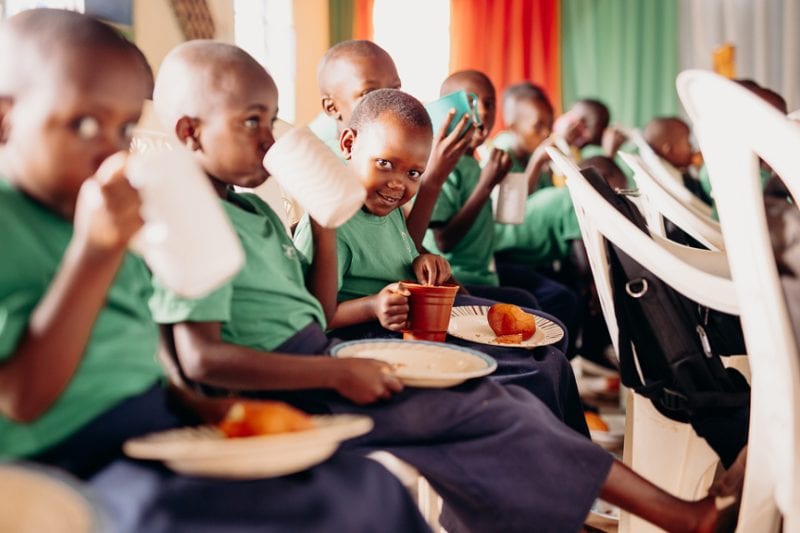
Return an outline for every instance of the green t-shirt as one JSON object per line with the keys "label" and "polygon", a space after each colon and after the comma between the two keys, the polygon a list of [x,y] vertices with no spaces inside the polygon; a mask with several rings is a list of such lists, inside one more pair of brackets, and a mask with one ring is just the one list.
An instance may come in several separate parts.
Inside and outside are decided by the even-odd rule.
{"label": "green t-shirt", "polygon": [[320,302],[306,289],[304,277],[305,266],[279,218],[268,205],[255,195],[231,193],[222,204],[239,238],[245,253],[245,266],[230,282],[205,297],[194,300],[180,298],[157,283],[150,306],[156,321],[163,324],[186,322],[221,322],[223,341],[264,351],[273,350],[307,325],[315,321],[325,328],[325,318]]}
{"label": "green t-shirt", "polygon": [[550,187],[536,192],[527,199],[524,223],[519,225],[503,224],[495,224],[495,250],[514,260],[537,266],[568,257],[572,241],[581,238],[580,229],[568,189],[564,187]]}
{"label": "green t-shirt", "polygon": [[[158,331],[149,314],[147,303],[150,292],[149,274],[142,260],[128,253],[108,293],[106,304],[97,317],[83,357],[70,382],[55,402],[41,417],[30,423],[14,423],[0,414],[0,461],[34,455],[70,436],[86,424],[124,400],[142,393],[158,381],[163,374],[156,358],[158,346]],[[0,361],[12,358],[27,327],[31,313],[44,295],[57,272],[73,232],[72,224],[20,192],[0,178],[0,249],[4,258],[0,263]],[[58,357],[57,346],[51,356]]]}
{"label": "green t-shirt", "polygon": [[[698,180],[703,191],[707,197],[711,199],[712,215],[711,215],[714,220],[718,220],[718,214],[714,199],[713,198],[713,193],[708,170],[706,165],[704,164],[701,168],[698,174]],[[759,167],[761,186],[762,190],[765,188],[772,176],[771,172],[763,167]]]}
{"label": "green t-shirt", "polygon": [[[494,221],[491,202],[487,200],[471,226],[452,250],[447,253],[442,253],[438,250],[432,230],[428,229],[423,243],[426,249],[444,256],[450,263],[453,274],[458,281],[464,284],[499,286],[498,275],[490,270],[494,247]],[[479,182],[481,170],[477,161],[472,156],[462,156],[441,189],[431,217],[431,225],[438,223],[446,223],[462,209]]]}
{"label": "green t-shirt", "polygon": [[[376,294],[387,285],[394,282],[414,279],[411,265],[418,253],[407,230],[404,217],[401,209],[396,209],[384,217],[372,215],[361,209],[347,222],[337,230],[338,282],[338,301],[341,302]],[[312,252],[309,221],[305,216],[298,225],[295,235],[295,244],[309,259]]]}

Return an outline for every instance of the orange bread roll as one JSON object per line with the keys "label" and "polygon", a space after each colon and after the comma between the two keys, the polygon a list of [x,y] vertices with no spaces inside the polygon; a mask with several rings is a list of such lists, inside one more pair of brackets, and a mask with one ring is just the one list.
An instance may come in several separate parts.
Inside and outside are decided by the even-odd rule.
{"label": "orange bread roll", "polygon": [[232,406],[218,427],[226,437],[230,438],[282,433],[305,430],[314,427],[312,417],[282,402],[266,401],[239,401]]}
{"label": "orange bread roll", "polygon": [[526,340],[532,337],[536,330],[535,320],[534,316],[524,311],[516,305],[499,303],[492,306],[489,311],[487,317],[490,327],[498,337],[498,342],[503,342],[500,337],[508,337],[510,341],[512,335],[521,335],[521,341]]}

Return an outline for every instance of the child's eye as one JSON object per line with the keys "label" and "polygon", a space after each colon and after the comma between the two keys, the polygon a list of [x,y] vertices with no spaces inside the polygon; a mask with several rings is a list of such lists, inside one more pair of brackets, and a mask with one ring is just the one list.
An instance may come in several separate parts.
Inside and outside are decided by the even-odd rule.
{"label": "child's eye", "polygon": [[248,117],[248,118],[244,120],[244,126],[249,129],[255,129],[259,127],[260,125],[260,119],[261,118],[253,116],[255,117]]}
{"label": "child's eye", "polygon": [[419,180],[421,178],[422,174],[420,171],[416,170],[412,170],[408,172],[409,179],[410,178],[415,181]]}
{"label": "child's eye", "polygon": [[392,168],[392,164],[390,161],[382,159],[377,159],[376,162],[376,166],[381,169],[388,170]]}
{"label": "child's eye", "polygon": [[100,131],[100,126],[99,121],[94,117],[86,116],[80,118],[72,124],[80,138],[84,140],[90,140],[96,137]]}

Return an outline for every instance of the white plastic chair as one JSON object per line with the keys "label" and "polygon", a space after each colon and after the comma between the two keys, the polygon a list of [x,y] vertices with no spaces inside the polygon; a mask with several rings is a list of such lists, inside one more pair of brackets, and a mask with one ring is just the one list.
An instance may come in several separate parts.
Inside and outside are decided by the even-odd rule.
{"label": "white plastic chair", "polygon": [[688,71],[679,75],[677,85],[681,101],[692,119],[710,174],[736,293],[742,304],[740,315],[752,371],[752,397],[746,473],[737,531],[778,532],[782,513],[784,532],[800,532],[800,363],[797,343],[780,283],[766,223],[758,169],[758,155],[780,175],[795,198],[800,192],[800,128],[767,104],[742,87],[710,72]]}
{"label": "white plastic chair", "polygon": [[[690,248],[656,237],[651,238],[610,205],[587,181],[576,166],[558,150],[549,148],[548,152],[555,166],[567,176],[567,184],[575,209],[604,315],[614,346],[618,353],[618,326],[615,314],[605,241],[609,240],[684,295],[707,306],[730,313],[738,313],[738,305],[720,253]],[[706,442],[698,437],[690,425],[678,423],[661,415],[646,398],[634,394],[628,404],[623,461],[638,473],[676,496],[693,499],[704,495],[713,478],[719,460]],[[627,513],[621,513],[620,532],[648,532],[661,530]]]}
{"label": "white plastic chair", "polygon": [[[633,178],[636,183],[640,193],[645,196],[645,214],[650,230],[666,238],[664,223],[665,217],[705,246],[712,250],[724,250],[724,244],[719,224],[697,210],[693,203],[685,203],[685,199],[679,199],[662,186],[662,181],[655,178],[655,173],[643,159],[634,155],[620,152],[619,156],[634,172]],[[675,184],[681,188],[691,195],[681,184]],[[668,169],[662,167],[664,171],[668,173]]]}

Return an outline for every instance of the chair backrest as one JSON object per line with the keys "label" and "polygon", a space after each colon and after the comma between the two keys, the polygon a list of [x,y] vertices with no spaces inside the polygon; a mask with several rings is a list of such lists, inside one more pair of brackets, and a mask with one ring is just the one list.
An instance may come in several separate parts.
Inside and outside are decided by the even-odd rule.
{"label": "chair backrest", "polygon": [[[725,248],[719,224],[693,207],[691,203],[686,203],[672,194],[662,184],[663,180],[656,180],[655,174],[643,159],[634,155],[620,152],[619,155],[623,160],[634,172],[633,178],[640,192],[646,197],[645,207],[647,211],[645,215],[650,229],[665,238],[663,218],[668,219],[688,234],[711,250],[721,250]],[[687,191],[683,185],[677,185]]]}
{"label": "chair backrest", "polygon": [[[577,215],[605,316],[615,323],[610,297],[611,289],[604,239],[608,239],[643,266],[683,295],[703,305],[726,313],[737,314],[740,309],[726,267],[722,253],[688,247],[645,233],[608,203],[587,181],[575,164],[555,147],[546,149],[556,167],[567,176],[567,183]],[[617,327],[613,327],[612,337]]]}
{"label": "chair backrest", "polygon": [[651,176],[661,187],[697,215],[710,219],[712,212],[712,208],[698,198],[688,189],[684,185],[680,175],[663,160],[652,148],[647,142],[640,130],[629,130],[627,133],[630,139],[636,146],[646,169],[648,169]]}
{"label": "chair backrest", "polygon": [[800,531],[800,365],[798,348],[776,266],[767,225],[759,176],[759,155],[775,170],[795,197],[800,193],[800,128],[765,102],[737,84],[709,72],[687,71],[679,75],[677,85],[680,98],[693,122],[710,175],[736,293],[743,305],[740,314],[752,372],[753,397],[747,470],[739,524],[740,530],[774,531],[778,519],[770,514],[769,498],[784,514],[784,531]]}

